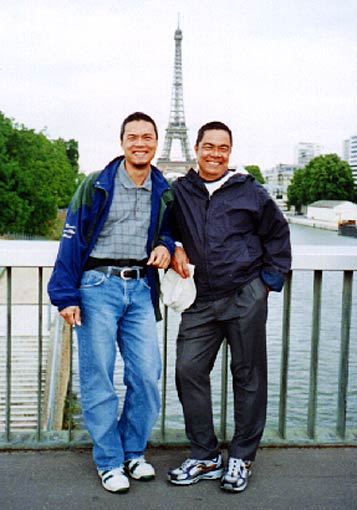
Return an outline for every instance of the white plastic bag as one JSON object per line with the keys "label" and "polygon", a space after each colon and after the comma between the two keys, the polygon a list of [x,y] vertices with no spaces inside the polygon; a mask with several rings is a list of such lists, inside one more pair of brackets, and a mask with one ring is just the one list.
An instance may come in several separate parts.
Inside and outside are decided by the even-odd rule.
{"label": "white plastic bag", "polygon": [[182,278],[178,273],[171,268],[164,275],[161,285],[161,297],[164,304],[177,312],[181,312],[187,309],[194,301],[196,297],[196,288],[193,277],[195,265],[189,264],[188,265],[190,276],[186,278]]}

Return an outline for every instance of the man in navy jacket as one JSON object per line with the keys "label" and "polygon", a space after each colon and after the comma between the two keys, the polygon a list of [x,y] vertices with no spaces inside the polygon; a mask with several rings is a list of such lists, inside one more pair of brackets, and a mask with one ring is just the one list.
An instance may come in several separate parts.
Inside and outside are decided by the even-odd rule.
{"label": "man in navy jacket", "polygon": [[[199,172],[192,169],[173,184],[175,195],[172,211],[172,222],[175,236],[183,245],[177,247],[172,262],[173,268],[184,278],[189,275],[187,263],[195,265],[194,277],[197,289],[197,299],[182,315],[177,344],[176,380],[179,397],[183,407],[187,435],[191,443],[191,457],[167,474],[169,481],[177,485],[189,485],[203,479],[221,479],[221,489],[238,493],[247,487],[251,463],[254,459],[265,427],[267,399],[266,323],[267,315],[267,298],[270,290],[280,291],[291,263],[291,251],[288,225],[282,213],[264,188],[249,174],[229,170],[228,166],[232,145],[232,133],[226,125],[220,122],[210,122],[199,130],[195,148]],[[233,385],[235,431],[229,448],[227,465],[224,469],[217,439],[214,432],[210,387],[210,376],[220,345],[225,337],[230,347]]]}
{"label": "man in navy jacket", "polygon": [[[175,245],[168,229],[168,214],[172,199],[172,192],[160,171],[151,165],[157,146],[157,127],[152,118],[142,112],[136,112],[125,119],[121,128],[120,140],[124,155],[110,162],[104,170],[91,174],[79,187],[70,203],[56,262],[48,287],[51,302],[58,307],[60,313],[69,324],[76,326],[78,341],[82,411],[86,425],[93,441],[93,457],[104,488],[111,492],[126,492],[129,488],[129,477],[139,480],[149,480],[155,477],[155,469],[145,460],[144,450],[153,425],[158,415],[160,404],[158,385],[161,368],[161,361],[156,332],[156,319],[160,318],[158,303],[158,268],[168,268]],[[115,361],[118,347],[124,362],[124,379],[126,394],[121,415],[118,420],[118,400],[113,381]]]}

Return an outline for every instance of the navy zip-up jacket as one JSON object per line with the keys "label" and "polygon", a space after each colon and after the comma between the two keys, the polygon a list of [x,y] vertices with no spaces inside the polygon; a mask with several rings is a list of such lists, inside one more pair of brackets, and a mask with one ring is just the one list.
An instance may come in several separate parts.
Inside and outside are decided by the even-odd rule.
{"label": "navy zip-up jacket", "polygon": [[[48,286],[48,292],[52,303],[60,310],[69,306],[81,306],[79,287],[84,267],[107,217],[112,202],[114,189],[114,178],[118,167],[124,156],[122,156],[115,159],[106,166],[104,170],[90,174],[81,184],[75,193],[69,205],[56,262]],[[168,214],[173,200],[172,191],[160,171],[152,165],[151,169],[152,187],[151,218],[148,232],[147,251],[148,256],[154,247],[160,244],[165,245],[172,256],[175,246],[168,226]],[[149,284],[151,288],[151,296],[157,320],[161,318],[159,306],[159,280],[157,268],[147,265],[147,275]]]}
{"label": "navy zip-up jacket", "polygon": [[171,219],[175,237],[182,242],[191,263],[195,265],[194,277],[197,289],[197,299],[204,300],[216,299],[232,293],[259,275],[271,290],[281,291],[284,281],[284,275],[289,271],[291,264],[291,253],[289,229],[287,221],[274,201],[261,184],[256,181],[254,177],[249,174],[236,173],[210,196],[203,181],[192,168],[185,176],[177,179],[173,184],[175,196]]}

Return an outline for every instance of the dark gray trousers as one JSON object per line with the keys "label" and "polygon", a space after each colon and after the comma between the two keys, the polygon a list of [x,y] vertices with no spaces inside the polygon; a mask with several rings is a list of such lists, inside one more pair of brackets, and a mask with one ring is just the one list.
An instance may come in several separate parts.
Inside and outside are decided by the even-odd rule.
{"label": "dark gray trousers", "polygon": [[267,313],[267,290],[261,278],[257,278],[232,295],[210,302],[196,302],[182,315],[177,344],[176,381],[179,398],[183,407],[187,437],[191,443],[192,458],[201,459],[215,458],[219,451],[219,446],[214,430],[211,395],[210,374],[223,339],[226,338],[231,351],[231,370],[233,385],[235,431],[229,449],[228,455],[246,460],[254,460],[264,429],[266,417],[267,395],[266,323]]}

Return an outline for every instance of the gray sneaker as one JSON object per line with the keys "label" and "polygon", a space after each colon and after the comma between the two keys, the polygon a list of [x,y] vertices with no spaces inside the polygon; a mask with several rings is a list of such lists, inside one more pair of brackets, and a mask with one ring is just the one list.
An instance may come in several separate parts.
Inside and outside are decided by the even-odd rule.
{"label": "gray sneaker", "polygon": [[222,458],[220,454],[216,458],[207,460],[201,460],[190,458],[185,460],[180,467],[174,469],[169,471],[167,477],[170,482],[177,485],[190,485],[196,483],[202,479],[217,479],[222,476],[223,470]]}
{"label": "gray sneaker", "polygon": [[225,470],[222,477],[221,482],[221,489],[226,491],[233,492],[240,492],[246,489],[248,483],[248,479],[251,474],[251,465],[249,461],[244,461],[241,459],[230,457],[228,460],[228,465]]}

